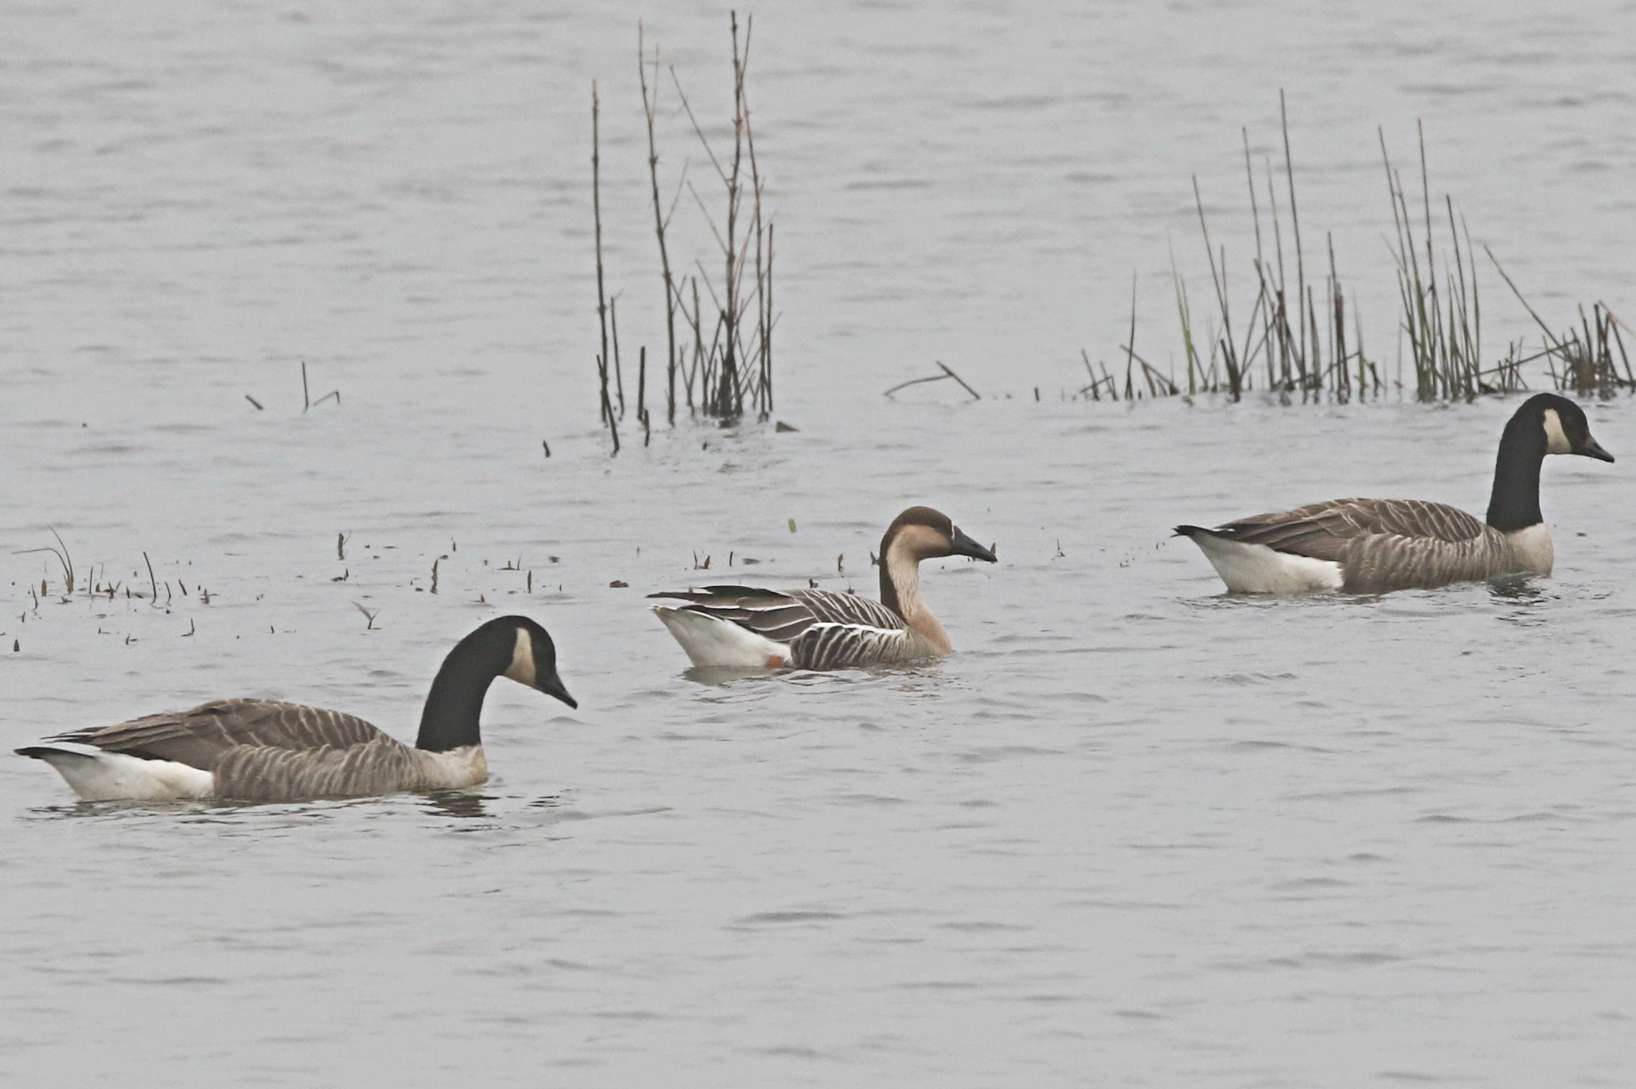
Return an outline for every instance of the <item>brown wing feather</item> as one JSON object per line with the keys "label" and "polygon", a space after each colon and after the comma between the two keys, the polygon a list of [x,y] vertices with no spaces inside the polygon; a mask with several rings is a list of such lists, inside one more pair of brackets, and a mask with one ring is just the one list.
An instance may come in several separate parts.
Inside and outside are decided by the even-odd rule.
{"label": "brown wing feather", "polygon": [[648,595],[655,598],[673,598],[690,602],[682,608],[730,621],[777,642],[792,642],[818,624],[859,625],[874,628],[896,629],[904,627],[903,619],[881,603],[850,593],[816,590],[774,591],[760,588],[724,585],[712,585],[685,591],[665,592]]}
{"label": "brown wing feather", "polygon": [[185,711],[156,714],[105,727],[94,727],[58,735],[50,740],[91,745],[109,751],[175,761],[211,771],[225,752],[243,746],[289,750],[309,750],[324,747],[347,749],[388,736],[357,716],[286,702],[236,699],[209,702]]}
{"label": "brown wing feather", "polygon": [[1335,562],[1346,560],[1349,550],[1363,538],[1386,536],[1464,544],[1483,536],[1486,526],[1472,515],[1448,505],[1417,500],[1386,500],[1351,498],[1312,504],[1290,510],[1240,518],[1217,528],[1218,533],[1246,543],[1262,544],[1275,550]]}

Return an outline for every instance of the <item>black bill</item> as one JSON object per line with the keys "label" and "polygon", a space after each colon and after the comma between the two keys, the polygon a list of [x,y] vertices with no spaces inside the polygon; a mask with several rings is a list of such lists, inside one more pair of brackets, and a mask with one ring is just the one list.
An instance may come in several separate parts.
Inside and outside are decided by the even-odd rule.
{"label": "black bill", "polygon": [[997,562],[996,554],[989,548],[985,548],[956,527],[953,531],[952,543],[953,549],[953,554],[966,556],[991,563]]}
{"label": "black bill", "polygon": [[576,700],[569,694],[560,678],[554,674],[549,677],[537,683],[536,687],[541,691],[557,699],[572,708],[577,709],[578,705]]}
{"label": "black bill", "polygon": [[1587,435],[1584,445],[1575,451],[1576,453],[1611,463],[1615,461],[1614,456],[1605,450],[1594,438]]}

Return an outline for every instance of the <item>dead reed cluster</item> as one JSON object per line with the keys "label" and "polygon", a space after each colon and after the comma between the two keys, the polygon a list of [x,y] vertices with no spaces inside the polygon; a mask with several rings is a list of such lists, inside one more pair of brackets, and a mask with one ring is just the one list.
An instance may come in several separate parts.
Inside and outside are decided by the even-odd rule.
{"label": "dead reed cluster", "polygon": [[[1508,344],[1504,355],[1489,364],[1482,358],[1481,297],[1475,251],[1466,222],[1445,194],[1439,218],[1446,218],[1447,250],[1438,250],[1423,131],[1417,127],[1421,191],[1415,201],[1392,162],[1383,131],[1378,132],[1394,227],[1389,246],[1396,269],[1399,338],[1396,377],[1388,382],[1376,357],[1365,353],[1361,313],[1347,294],[1337,268],[1332,234],[1325,234],[1326,266],[1318,277],[1309,275],[1298,209],[1286,105],[1281,92],[1282,187],[1270,158],[1263,160],[1261,197],[1246,129],[1241,131],[1255,242],[1248,319],[1236,322],[1231,304],[1226,247],[1214,244],[1196,176],[1192,183],[1210,276],[1213,306],[1208,329],[1200,334],[1186,286],[1171,254],[1171,274],[1186,370],[1185,383],[1169,370],[1161,370],[1136,350],[1136,294],[1134,280],[1123,376],[1080,352],[1090,380],[1078,393],[1091,401],[1222,393],[1235,400],[1256,389],[1309,401],[1380,397],[1393,390],[1424,402],[1452,401],[1528,390],[1523,367],[1543,359],[1552,384],[1560,391],[1604,395],[1636,386],[1614,314],[1599,302],[1564,334],[1552,333],[1485,246],[1485,254],[1543,332],[1543,347],[1529,355],[1521,341]],[[1261,201],[1265,199],[1270,240],[1263,230]],[[1287,206],[1288,227],[1279,206],[1280,187]],[[1412,379],[1404,374],[1405,357],[1412,368]]]}
{"label": "dead reed cluster", "polygon": [[[1120,346],[1126,360],[1122,385],[1104,362],[1099,376],[1081,352],[1091,382],[1080,392],[1095,400],[1225,393],[1235,400],[1261,383],[1262,389],[1314,399],[1327,394],[1341,400],[1379,394],[1385,388],[1375,364],[1365,355],[1358,307],[1350,306],[1337,268],[1332,237],[1325,235],[1327,270],[1310,278],[1299,214],[1285,104],[1280,97],[1283,150],[1282,178],[1288,225],[1279,206],[1280,181],[1270,158],[1263,160],[1261,196],[1246,129],[1241,131],[1255,242],[1252,285],[1255,291],[1247,317],[1234,323],[1226,248],[1213,242],[1197,177],[1193,179],[1195,205],[1208,264],[1216,319],[1203,335],[1195,324],[1191,298],[1172,254],[1171,277],[1186,369],[1185,385],[1136,351],[1136,296],[1133,282],[1131,319],[1127,342]],[[1262,199],[1268,208],[1267,232],[1263,232]]]}
{"label": "dead reed cluster", "polygon": [[[31,580],[25,585],[31,596],[33,609],[37,611],[41,602],[55,596],[61,604],[71,604],[77,589],[86,600],[113,600],[122,589],[125,600],[147,601],[150,605],[168,607],[174,600],[177,589],[185,599],[195,592],[201,604],[210,605],[211,591],[196,583],[192,593],[182,578],[176,576],[174,589],[170,580],[158,581],[147,552],[142,552],[150,590],[145,594],[135,586],[140,573],[133,570],[130,582],[110,577],[105,562],[100,574],[95,563],[90,566],[88,577],[82,579],[66,543],[54,527],[47,527],[57,544],[15,551],[13,555],[29,555],[49,553],[56,559],[61,583],[61,589],[54,589],[48,577],[41,576],[37,589]],[[158,594],[162,588],[165,594],[163,601]]]}
{"label": "dead reed cluster", "polygon": [[[731,149],[714,149],[700,124],[673,65],[667,68],[679,103],[719,183],[722,205],[715,215],[682,169],[668,205],[662,197],[656,135],[660,98],[660,50],[655,46],[650,57],[642,27],[638,28],[638,74],[647,139],[647,162],[665,316],[666,420],[675,425],[679,389],[688,414],[732,421],[751,411],[765,421],[773,409],[773,331],[776,324],[773,289],[774,224],[764,213],[765,180],[757,160],[747,85],[753,20],[746,19],[742,39],[735,11],[730,16],[733,88],[733,132]],[[593,170],[593,214],[595,222],[597,302],[601,350],[596,359],[600,414],[617,454],[620,445],[619,424],[627,414],[617,318],[617,298],[608,297],[602,239],[599,92],[592,83]],[[679,270],[672,262],[669,228],[684,189],[690,195],[707,222],[719,252],[720,276],[712,277],[702,260],[694,260],[691,271]],[[646,443],[651,437],[651,421],[647,407],[646,345],[639,351],[635,414]]]}
{"label": "dead reed cluster", "polygon": [[1543,357],[1549,377],[1556,391],[1586,397],[1610,398],[1620,391],[1636,392],[1636,381],[1620,331],[1631,331],[1603,302],[1594,303],[1589,316],[1582,304],[1578,308],[1579,325],[1570,324],[1563,334],[1554,334],[1486,246],[1485,251],[1501,277],[1541,330],[1543,348],[1522,361],[1527,362]]}
{"label": "dead reed cluster", "polygon": [[[308,370],[306,361],[302,360],[300,364],[303,395],[303,414],[333,399],[338,406],[341,402],[341,396],[338,389],[332,390],[315,400],[311,399],[308,377]],[[264,411],[265,407],[262,401],[248,393],[244,393],[244,399],[257,411]]]}

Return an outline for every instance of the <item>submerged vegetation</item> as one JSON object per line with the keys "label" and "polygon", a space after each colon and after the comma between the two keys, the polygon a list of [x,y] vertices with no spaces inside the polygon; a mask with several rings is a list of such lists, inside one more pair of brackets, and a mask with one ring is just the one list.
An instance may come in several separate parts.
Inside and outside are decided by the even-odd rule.
{"label": "submerged vegetation", "polygon": [[[742,39],[735,11],[730,16],[733,88],[731,148],[718,155],[697,118],[673,66],[668,71],[680,105],[721,188],[722,209],[716,216],[682,169],[668,205],[662,197],[656,131],[660,97],[660,51],[655,45],[650,58],[642,28],[638,27],[638,75],[646,130],[648,177],[664,302],[666,421],[675,425],[679,391],[688,414],[732,421],[751,411],[764,421],[773,410],[773,331],[776,324],[773,290],[774,224],[764,212],[765,179],[758,164],[746,85],[753,21],[747,18]],[[619,426],[627,412],[617,316],[617,298],[608,297],[602,235],[599,91],[592,83],[592,176],[598,318],[601,350],[595,359],[601,421],[608,429],[614,453],[620,449]],[[678,272],[672,261],[669,227],[684,189],[702,213],[719,251],[721,275],[713,279],[702,260],[693,261],[693,272]],[[647,405],[647,348],[638,351],[635,414],[646,444],[652,433]]]}
{"label": "submerged vegetation", "polygon": [[[1419,199],[1412,197],[1391,157],[1383,130],[1377,130],[1393,222],[1389,246],[1396,273],[1398,343],[1395,375],[1384,375],[1379,355],[1366,352],[1361,314],[1339,275],[1332,235],[1325,234],[1322,273],[1308,269],[1299,213],[1286,105],[1279,94],[1283,161],[1278,172],[1270,158],[1263,159],[1260,192],[1247,129],[1241,131],[1255,242],[1247,319],[1234,320],[1226,247],[1214,244],[1196,176],[1192,189],[1212,288],[1208,327],[1198,325],[1187,288],[1172,253],[1171,274],[1185,376],[1158,367],[1138,352],[1135,283],[1127,339],[1121,346],[1123,376],[1080,352],[1089,380],[1078,395],[1090,400],[1121,400],[1221,393],[1235,400],[1255,390],[1308,401],[1377,398],[1393,393],[1425,402],[1470,400],[1483,395],[1528,391],[1525,366],[1545,375],[1558,392],[1606,396],[1636,387],[1616,315],[1600,301],[1562,333],[1553,333],[1485,245],[1483,253],[1541,330],[1543,343],[1532,353],[1518,340],[1490,362],[1483,357],[1478,261],[1470,233],[1451,196],[1445,195],[1434,221],[1423,129],[1417,130],[1420,173]],[[1263,231],[1262,200],[1267,206],[1267,232]],[[1288,212],[1279,209],[1280,189]]]}

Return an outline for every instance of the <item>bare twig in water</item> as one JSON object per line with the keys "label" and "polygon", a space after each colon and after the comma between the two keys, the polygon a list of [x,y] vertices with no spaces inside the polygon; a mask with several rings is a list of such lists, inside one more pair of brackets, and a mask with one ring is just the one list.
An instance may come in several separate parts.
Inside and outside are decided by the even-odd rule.
{"label": "bare twig in water", "polygon": [[1133,272],[1132,281],[1132,295],[1130,329],[1129,338],[1126,345],[1127,367],[1125,382],[1124,396],[1127,401],[1133,398],[1132,377],[1132,370],[1134,358],[1134,346],[1136,322],[1137,278]]}
{"label": "bare twig in water", "polygon": [[651,426],[650,417],[645,402],[646,346],[642,345],[639,352],[638,394],[637,400],[638,412],[638,420],[643,429],[644,447],[649,446],[651,439]]}
{"label": "bare twig in water", "polygon": [[[749,399],[762,420],[769,418],[773,407],[772,336],[776,320],[773,287],[774,228],[764,211],[765,183],[757,158],[747,87],[753,20],[746,20],[742,37],[736,12],[730,12],[729,24],[733,66],[732,153],[717,155],[672,64],[667,67],[681,108],[725,191],[724,216],[715,218],[701,193],[688,180],[685,162],[675,183],[675,197],[666,206],[659,183],[657,142],[660,52],[647,53],[644,25],[638,26],[638,75],[647,140],[648,193],[653,211],[653,229],[660,253],[659,272],[665,295],[666,418],[674,425],[680,374],[689,411],[734,421],[743,415]],[[685,280],[672,260],[670,222],[683,191],[696,201],[721,254],[719,285],[699,262],[700,277],[692,277],[692,306],[689,310]],[[613,367],[616,386],[622,386],[617,333],[611,342],[605,332],[598,364],[598,383],[606,385],[608,367]],[[599,128],[596,90],[593,84],[593,188],[599,190]],[[606,298],[605,271],[600,261],[600,196],[594,199],[599,245],[599,302]],[[701,278],[712,300],[715,321],[701,309],[699,285]],[[651,440],[651,417],[639,406],[645,444]],[[711,338],[703,336],[707,321],[713,328]],[[677,329],[677,314],[684,320],[680,338]],[[692,330],[691,354],[686,330]]]}
{"label": "bare twig in water", "polygon": [[595,231],[595,247],[598,312],[601,335],[601,352],[596,359],[600,385],[600,410],[602,421],[608,426],[615,456],[619,450],[618,430],[609,395],[609,340],[600,208],[600,177],[599,98],[596,84],[593,80],[592,91],[593,150],[592,158],[593,174],[593,208]]}
{"label": "bare twig in water", "polygon": [[357,610],[366,618],[366,631],[370,630],[374,630],[374,622],[379,614],[379,609],[371,611],[359,602],[351,602]]}
{"label": "bare twig in water", "polygon": [[323,395],[315,401],[310,400],[307,367],[305,360],[300,363],[302,379],[304,408],[303,413],[307,412],[311,407],[316,407],[333,398],[339,405],[341,398],[338,390],[333,390]]}
{"label": "bare twig in water", "polygon": [[915,385],[941,381],[952,379],[957,383],[975,400],[981,400],[981,395],[970,386],[967,382],[940,360],[935,363],[943,373],[936,375],[919,378],[903,382],[884,391],[883,395],[889,398],[902,389]]}
{"label": "bare twig in water", "polygon": [[618,405],[618,415],[621,420],[625,419],[626,409],[622,373],[622,364],[617,317],[617,295],[609,301],[609,321],[613,350],[613,367],[616,386],[616,394]]}
{"label": "bare twig in water", "polygon": [[657,171],[659,158],[656,150],[655,121],[658,104],[658,88],[659,48],[655,45],[653,65],[655,75],[654,84],[650,94],[643,45],[643,28],[639,21],[638,66],[648,141],[648,161],[655,221],[666,307],[667,359],[667,419],[672,426],[675,421],[675,386],[678,363],[675,328],[676,297],[665,233],[666,221],[661,202]]}
{"label": "bare twig in water", "polygon": [[72,594],[76,584],[76,575],[74,566],[66,545],[54,527],[47,526],[57,542],[57,546],[47,546],[15,552],[14,555],[21,555],[50,552],[58,559],[64,578],[66,593]]}
{"label": "bare twig in water", "polygon": [[157,606],[157,585],[152,566],[148,554],[144,551],[143,556],[150,578],[150,603]]}
{"label": "bare twig in water", "polygon": [[742,361],[739,354],[740,274],[743,259],[736,244],[743,191],[742,171],[746,117],[744,89],[745,63],[741,55],[736,14],[730,13],[735,94],[734,99],[734,144],[730,172],[727,178],[727,199],[723,289],[725,301],[721,311],[725,335],[715,410],[716,416],[733,418],[742,414],[742,396],[739,386],[739,371]]}

